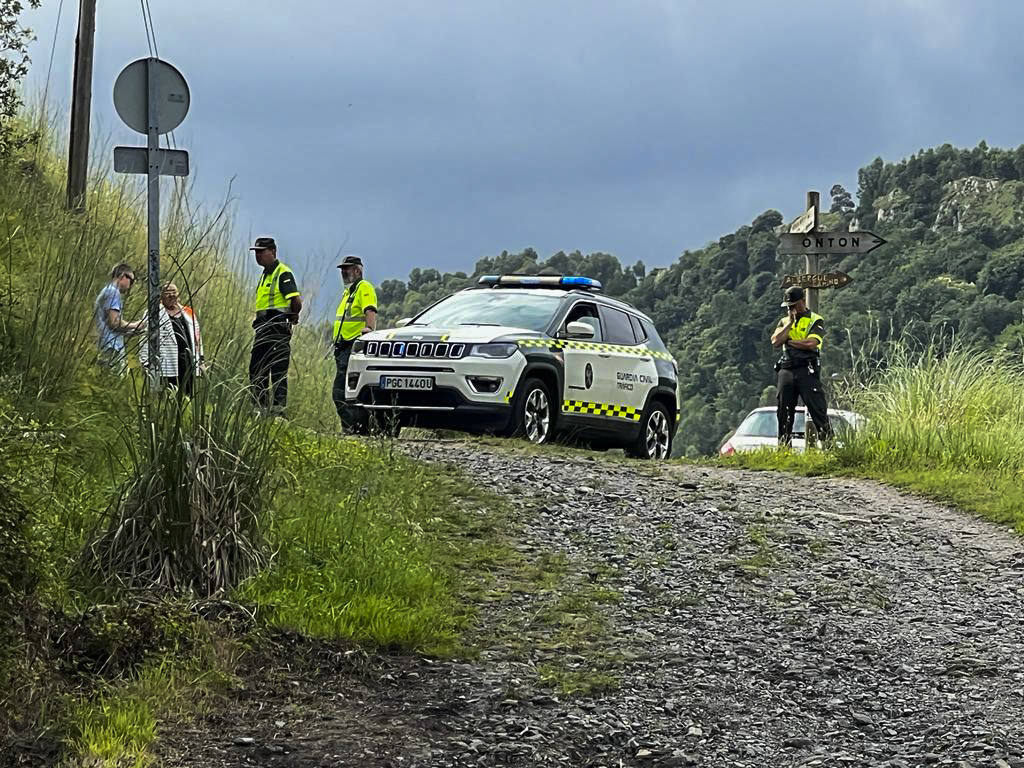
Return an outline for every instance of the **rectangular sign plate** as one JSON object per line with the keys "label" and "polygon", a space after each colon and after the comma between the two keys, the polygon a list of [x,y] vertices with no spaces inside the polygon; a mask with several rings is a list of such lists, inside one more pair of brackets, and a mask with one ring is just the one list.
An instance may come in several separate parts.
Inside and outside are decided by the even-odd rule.
{"label": "rectangular sign plate", "polygon": [[379,381],[379,389],[396,390],[427,391],[434,389],[434,377],[401,376],[381,375]]}
{"label": "rectangular sign plate", "polygon": [[856,231],[854,232],[828,232],[786,233],[779,235],[778,253],[784,255],[807,254],[832,254],[839,255],[866,254],[887,242],[870,231]]}
{"label": "rectangular sign plate", "polygon": [[[120,147],[114,147],[114,169],[116,173],[148,174],[148,150],[143,147]],[[159,165],[159,175],[166,176],[177,176],[181,177],[189,175],[189,158],[186,150],[160,149],[156,151]]]}

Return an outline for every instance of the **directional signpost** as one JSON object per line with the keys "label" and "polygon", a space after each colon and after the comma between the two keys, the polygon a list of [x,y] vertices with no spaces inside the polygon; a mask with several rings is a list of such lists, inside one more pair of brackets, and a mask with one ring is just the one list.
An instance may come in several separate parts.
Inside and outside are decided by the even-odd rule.
{"label": "directional signpost", "polygon": [[114,168],[117,173],[146,173],[148,177],[148,345],[151,385],[155,386],[159,378],[159,313],[160,301],[159,216],[160,210],[159,175],[188,176],[188,154],[182,150],[162,150],[159,146],[159,136],[174,130],[184,120],[190,106],[190,95],[186,81],[179,71],[171,65],[157,58],[144,58],[131,63],[119,74],[114,87],[114,104],[119,116],[133,130],[147,135],[147,147],[114,147]]}
{"label": "directional signpost", "polygon": [[852,282],[852,277],[842,272],[822,273],[815,274],[807,273],[794,275],[790,273],[784,277],[783,288],[797,285],[806,289],[840,288]]}
{"label": "directional signpost", "polygon": [[800,234],[784,233],[780,235],[778,253],[786,255],[801,254],[812,252],[820,254],[837,255],[867,254],[887,242],[869,231],[858,231],[856,232],[809,232]]}
{"label": "directional signpost", "polygon": [[853,280],[850,276],[840,272],[821,274],[818,269],[818,256],[823,255],[849,255],[866,254],[886,243],[884,239],[868,231],[838,232],[823,232],[818,230],[819,204],[819,192],[812,191],[807,193],[807,210],[790,225],[790,231],[779,235],[778,254],[783,255],[805,254],[805,274],[785,276],[783,287],[798,285],[807,289],[807,305],[809,309],[817,308],[817,291],[821,288],[842,287]]}

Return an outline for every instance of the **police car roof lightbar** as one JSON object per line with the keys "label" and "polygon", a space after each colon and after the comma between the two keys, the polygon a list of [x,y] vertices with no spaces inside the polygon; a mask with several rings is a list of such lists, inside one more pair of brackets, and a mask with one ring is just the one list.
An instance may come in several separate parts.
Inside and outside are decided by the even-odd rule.
{"label": "police car roof lightbar", "polygon": [[478,278],[478,284],[494,288],[503,287],[538,287],[602,291],[602,284],[598,280],[582,276],[534,275],[489,275]]}

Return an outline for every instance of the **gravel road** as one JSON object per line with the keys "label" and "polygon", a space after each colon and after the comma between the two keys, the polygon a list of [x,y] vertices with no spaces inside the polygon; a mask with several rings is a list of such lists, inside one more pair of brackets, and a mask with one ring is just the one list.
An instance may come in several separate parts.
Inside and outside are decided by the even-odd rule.
{"label": "gravel road", "polygon": [[323,649],[316,668],[267,671],[222,714],[164,736],[165,765],[212,766],[901,766],[944,765],[1024,768],[1024,589],[1024,545],[1013,533],[869,482],[610,460],[589,454],[540,454],[471,442],[415,445],[424,458],[453,465],[513,500],[522,517],[514,546],[528,563],[546,562],[558,578],[535,589],[510,588],[481,607],[480,655],[471,662],[401,658],[361,659]]}

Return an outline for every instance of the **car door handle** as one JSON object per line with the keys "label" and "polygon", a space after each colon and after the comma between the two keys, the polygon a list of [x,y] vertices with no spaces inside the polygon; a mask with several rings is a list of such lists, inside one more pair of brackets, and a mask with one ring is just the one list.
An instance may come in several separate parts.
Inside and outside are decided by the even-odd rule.
{"label": "car door handle", "polygon": [[651,362],[652,358],[648,357],[642,357],[638,359],[642,362]]}
{"label": "car door handle", "polygon": [[599,353],[599,357],[604,358],[606,359],[611,357],[612,355],[609,353]]}

